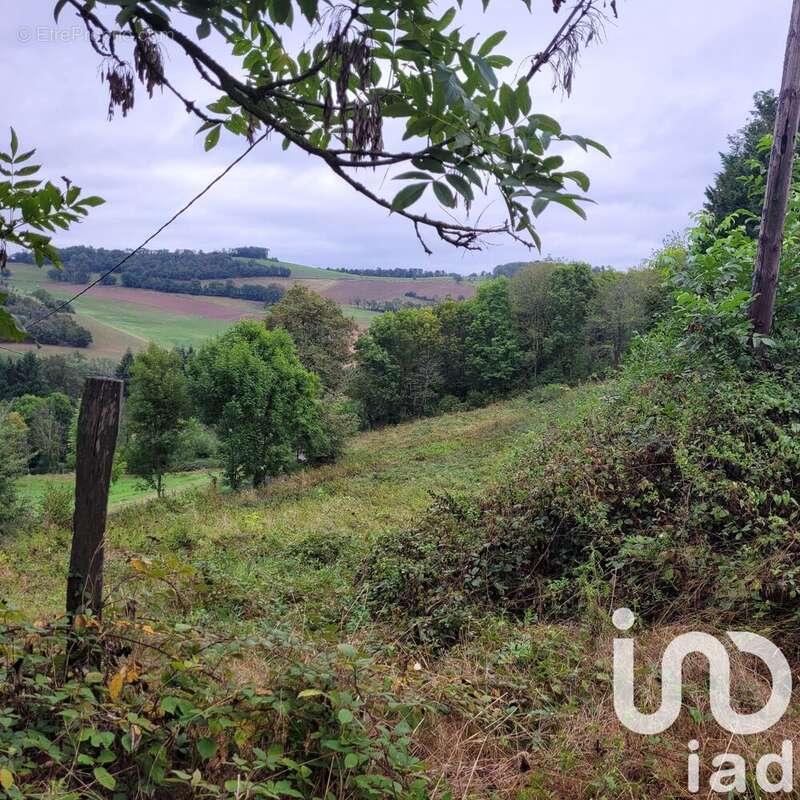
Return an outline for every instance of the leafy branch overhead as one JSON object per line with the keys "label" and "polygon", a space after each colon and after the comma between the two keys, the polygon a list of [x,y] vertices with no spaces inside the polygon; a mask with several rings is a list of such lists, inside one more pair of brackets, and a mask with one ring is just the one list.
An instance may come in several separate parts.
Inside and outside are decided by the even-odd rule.
{"label": "leafy branch overhead", "polygon": [[[608,154],[601,144],[582,136],[565,134],[556,120],[534,111],[530,81],[546,66],[552,68],[557,84],[569,93],[580,48],[601,36],[608,13],[616,15],[616,3],[608,0],[577,0],[567,10],[565,0],[554,0],[553,8],[561,24],[551,42],[508,84],[497,73],[513,64],[500,50],[506,32],[466,37],[460,24],[461,1],[445,11],[433,0],[223,0],[58,0],[55,17],[69,7],[85,22],[93,48],[103,59],[101,74],[110,91],[109,115],[133,109],[137,77],[151,96],[157,87],[172,93],[201,121],[207,150],[218,144],[222,130],[253,140],[268,133],[282,137],[284,148],[295,147],[319,159],[351,187],[380,206],[411,221],[427,252],[422,232],[432,230],[448,244],[478,250],[485,235],[506,234],[527,245],[541,246],[534,222],[550,203],[558,203],[582,216],[590,179],[581,172],[565,170],[562,156],[547,154],[553,142],[570,142]],[[203,108],[184,95],[167,76],[160,42],[168,40],[183,54],[205,83],[221,93],[218,100]],[[470,211],[478,196],[498,192],[503,201],[501,217],[493,222],[471,221]],[[403,186],[387,193],[374,188],[362,177],[368,168],[391,168]],[[213,57],[202,42],[214,34],[223,39],[240,66],[233,72]],[[423,197],[434,198],[442,209],[434,216],[412,209]],[[395,148],[386,142],[402,138],[403,144]]]}
{"label": "leafy branch overhead", "polygon": [[[9,244],[31,252],[37,265],[42,266],[46,261],[61,269],[58,252],[48,234],[67,229],[84,218],[92,207],[100,206],[104,201],[96,196],[82,197],[80,188],[66,178],[61,178],[65,188],[60,188],[50,181],[44,182],[36,176],[42,167],[30,163],[36,150],[23,151],[16,133],[12,127],[8,152],[0,152],[0,263],[0,276],[6,269]],[[25,339],[25,333],[17,320],[3,306],[8,295],[0,293],[0,340],[21,341]]]}

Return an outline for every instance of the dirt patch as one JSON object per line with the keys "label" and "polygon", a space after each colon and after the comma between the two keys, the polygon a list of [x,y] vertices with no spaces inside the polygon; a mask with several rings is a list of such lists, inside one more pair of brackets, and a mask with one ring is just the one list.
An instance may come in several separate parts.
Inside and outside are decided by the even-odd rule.
{"label": "dirt patch", "polygon": [[[235,321],[258,313],[263,310],[263,306],[257,302],[236,301],[236,305],[219,303],[209,298],[167,293],[143,289],[96,286],[91,291],[92,296],[99,299],[136,304],[182,316],[204,318],[223,321]],[[63,289],[63,284],[47,283],[43,287],[51,291]]]}
{"label": "dirt patch", "polygon": [[460,283],[445,278],[413,280],[409,279],[386,280],[354,279],[334,279],[330,280],[260,277],[235,279],[235,284],[240,285],[249,283],[262,285],[275,284],[287,288],[294,284],[300,284],[342,305],[353,305],[357,299],[382,302],[405,298],[407,292],[416,292],[418,296],[440,300],[450,296],[455,299],[472,297],[475,293],[475,285],[466,282]]}

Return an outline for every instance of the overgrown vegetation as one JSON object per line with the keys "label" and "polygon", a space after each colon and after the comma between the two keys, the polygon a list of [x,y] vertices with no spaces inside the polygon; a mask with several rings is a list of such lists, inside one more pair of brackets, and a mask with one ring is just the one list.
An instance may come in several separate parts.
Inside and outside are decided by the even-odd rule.
{"label": "overgrown vegetation", "polygon": [[[0,769],[0,790],[9,797],[298,798],[312,800],[495,798],[520,800],[686,796],[684,764],[671,758],[690,738],[711,746],[722,738],[708,715],[707,668],[688,659],[681,675],[688,714],[662,737],[631,741],[611,712],[611,610],[629,605],[649,630],[637,642],[652,665],[690,617],[692,627],[762,629],[796,661],[800,490],[800,190],[791,197],[775,321],[771,333],[755,333],[749,315],[755,249],[748,218],[701,216],[686,240],[671,238],[646,266],[623,275],[577,263],[506,264],[467,301],[451,300],[381,315],[355,343],[352,370],[343,369],[353,331],[333,305],[303,290],[291,290],[264,323],[243,321],[195,352],[150,349],[117,365],[130,390],[124,453],[157,490],[183,444],[221,455],[229,487],[159,500],[112,517],[105,538],[107,591],[102,614],[60,618],[71,496],[61,487],[46,490],[38,518],[17,519],[13,481],[28,465],[63,463],[73,442],[74,397],[46,389],[38,359],[24,359],[3,371],[8,402],[0,405],[0,514]],[[157,3],[121,12],[136,37],[137,68],[151,88],[165,82],[150,29],[174,31]],[[377,81],[365,71],[372,56],[334,26],[321,54],[363,90]],[[111,47],[106,75],[114,102],[129,110],[133,92],[101,20],[89,17],[97,48]],[[771,685],[739,654],[729,662],[744,688],[733,698],[738,706],[758,705]],[[277,26],[290,20],[292,5],[265,0],[234,7],[226,29],[268,12]],[[287,136],[287,142],[325,152],[332,121],[308,110],[297,118],[315,133]],[[441,204],[456,205],[447,184],[422,172],[392,206],[402,212],[420,197],[430,181]],[[348,82],[338,89],[338,134],[348,149],[347,115],[368,124]],[[432,28],[421,4],[419,35],[464,57],[459,33],[439,39],[457,13]],[[249,94],[225,87],[228,95],[211,109],[238,132]],[[799,732],[791,714],[774,731],[749,742],[748,752]],[[356,410],[367,425],[402,424],[348,439]],[[477,230],[438,227],[439,234],[468,247]],[[499,94],[503,120],[521,99],[509,88]],[[376,147],[379,126],[353,132],[354,140]],[[204,10],[198,37],[225,22]],[[659,690],[646,668],[642,695],[651,703]],[[414,166],[457,180],[414,155]],[[532,237],[523,207],[508,208]],[[219,123],[208,122],[210,148],[219,138]],[[758,171],[748,181],[754,197],[763,183]],[[262,75],[249,44],[250,74]],[[287,55],[265,37],[260,49]],[[312,22],[317,3],[300,8]],[[610,374],[602,385],[580,380]]]}
{"label": "overgrown vegetation", "polygon": [[711,611],[727,624],[762,618],[794,625],[797,589],[793,555],[799,530],[797,469],[800,462],[797,336],[799,259],[796,243],[800,195],[793,193],[774,336],[755,349],[747,313],[754,244],[743,228],[723,229],[715,234],[701,224],[694,232],[689,253],[668,247],[658,260],[668,273],[675,310],[654,331],[637,343],[615,391],[567,435],[558,434],[531,450],[508,483],[470,501],[442,498],[416,528],[382,540],[366,570],[372,607],[383,612],[394,608],[410,618],[423,641],[456,642],[482,614],[501,609],[520,616],[532,608],[547,616],[573,616],[596,604],[627,603],[647,618],[680,619],[688,609]]}

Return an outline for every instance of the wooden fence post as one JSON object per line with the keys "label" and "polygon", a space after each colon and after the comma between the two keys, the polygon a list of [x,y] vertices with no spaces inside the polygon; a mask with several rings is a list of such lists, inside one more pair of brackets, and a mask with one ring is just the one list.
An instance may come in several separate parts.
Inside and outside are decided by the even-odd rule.
{"label": "wooden fence post", "polygon": [[800,122],[800,0],[794,0],[793,4],[774,134],[774,141],[770,160],[758,247],[757,259],[753,278],[752,293],[755,298],[750,309],[750,316],[756,333],[766,335],[771,332],[778,284],[786,212],[791,186],[797,133]]}
{"label": "wooden fence post", "polygon": [[85,609],[90,609],[98,619],[102,612],[104,544],[109,489],[114,455],[120,420],[123,389],[123,381],[103,378],[89,378],[86,382],[82,399],[77,432],[75,503],[73,532],[67,588],[66,609],[69,620]]}

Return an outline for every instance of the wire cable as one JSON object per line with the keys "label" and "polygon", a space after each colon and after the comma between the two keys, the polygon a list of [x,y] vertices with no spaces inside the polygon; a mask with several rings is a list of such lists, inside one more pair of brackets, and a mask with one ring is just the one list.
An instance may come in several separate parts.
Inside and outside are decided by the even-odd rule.
{"label": "wire cable", "polygon": [[267,137],[269,132],[265,132],[251,143],[245,151],[233,161],[204,188],[143,242],[116,264],[69,299],[60,304],[40,318],[34,321],[28,326],[28,330],[32,329],[65,308],[85,294],[110,275],[148,245],[155,238],[187,211],[229,173],[233,169],[262,141]]}

